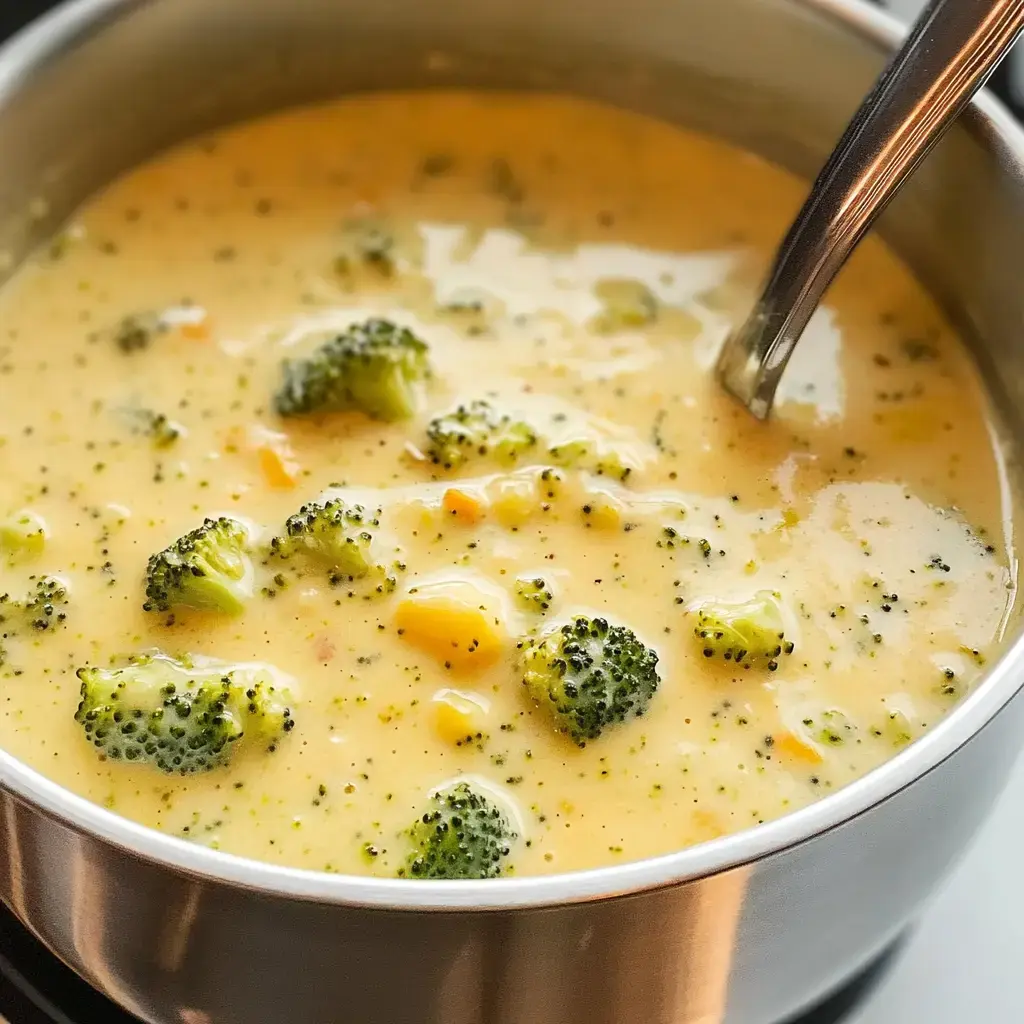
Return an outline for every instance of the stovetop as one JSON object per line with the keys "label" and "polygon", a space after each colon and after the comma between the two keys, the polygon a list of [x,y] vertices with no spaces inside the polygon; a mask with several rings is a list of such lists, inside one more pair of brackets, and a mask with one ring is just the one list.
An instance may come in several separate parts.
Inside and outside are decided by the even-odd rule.
{"label": "stovetop", "polygon": [[[1018,869],[1024,837],[1024,764],[1022,760],[999,807],[975,846],[913,933],[841,992],[794,1024],[957,1024],[970,1019],[998,1024],[1024,1020],[1024,989],[1017,984],[1024,941],[1024,874]],[[51,955],[0,904],[0,1024],[141,1024],[136,1018],[117,1008]],[[1008,102],[1024,103],[1024,45],[997,73],[992,83]],[[27,0],[14,4],[0,0],[0,40],[57,0]],[[896,14],[910,18],[922,5],[924,0],[886,0]]]}
{"label": "stovetop", "polygon": [[60,962],[23,928],[13,915],[0,903],[0,1024],[129,1024],[139,1024],[138,1019],[122,1011]]}

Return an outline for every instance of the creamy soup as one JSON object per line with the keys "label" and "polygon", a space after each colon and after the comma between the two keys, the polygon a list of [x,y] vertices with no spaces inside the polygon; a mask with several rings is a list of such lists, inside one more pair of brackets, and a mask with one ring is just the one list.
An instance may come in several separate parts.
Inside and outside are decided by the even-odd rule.
{"label": "creamy soup", "polygon": [[396,93],[291,112],[186,144],[127,175],[94,200],[0,293],[1,610],[4,620],[0,745],[72,791],[170,835],[277,864],[384,876],[532,874],[600,866],[676,850],[793,812],[866,773],[933,726],[977,680],[1012,608],[1015,576],[1003,466],[987,400],[964,348],[907,270],[874,238],[864,243],[812,321],[770,424],[758,424],[715,386],[713,358],[806,186],[741,151],[655,121],[565,97]]}

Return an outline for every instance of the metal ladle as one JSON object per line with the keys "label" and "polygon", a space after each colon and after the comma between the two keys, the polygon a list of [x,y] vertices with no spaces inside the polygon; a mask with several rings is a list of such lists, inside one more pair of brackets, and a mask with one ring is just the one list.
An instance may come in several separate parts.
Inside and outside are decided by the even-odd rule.
{"label": "metal ladle", "polygon": [[910,31],[906,41],[859,108],[817,178],[808,197],[776,253],[761,294],[745,323],[728,338],[716,364],[719,381],[759,419],[768,418],[781,376],[794,349],[829,283],[885,206],[974,95],[1024,28],[1024,0],[932,0]]}

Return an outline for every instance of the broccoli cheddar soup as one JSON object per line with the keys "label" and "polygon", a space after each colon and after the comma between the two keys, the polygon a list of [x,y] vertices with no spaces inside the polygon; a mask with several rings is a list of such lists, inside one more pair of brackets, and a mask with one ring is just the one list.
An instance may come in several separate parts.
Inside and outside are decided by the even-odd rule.
{"label": "broccoli cheddar soup", "polygon": [[557,96],[422,94],[372,96],[285,114],[186,144],[127,175],[89,204],[0,293],[0,618],[0,746],[66,787],[122,815],[188,841],[277,863],[328,871],[419,878],[490,877],[581,869],[659,854],[757,825],[819,799],[883,762],[936,724],[977,681],[1012,609],[1015,575],[1003,465],[986,398],[963,347],[906,269],[874,238],[860,249],[813,320],[770,424],[758,423],[718,389],[711,370],[719,347],[805,186],[728,145],[627,113]]}

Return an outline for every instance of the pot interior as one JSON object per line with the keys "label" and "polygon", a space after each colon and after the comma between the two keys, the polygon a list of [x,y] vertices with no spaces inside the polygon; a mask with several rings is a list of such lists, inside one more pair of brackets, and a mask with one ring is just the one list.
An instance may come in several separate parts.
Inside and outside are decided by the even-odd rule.
{"label": "pot interior", "polygon": [[[0,178],[0,245],[6,270],[14,267],[88,196],[128,167],[187,136],[286,106],[362,91],[420,88],[518,88],[575,93],[629,108],[724,138],[805,177],[814,174],[883,65],[892,31],[868,6],[832,0],[709,0],[680,4],[672,0],[588,0],[586,18],[571,0],[445,0],[429,5],[387,0],[370,5],[340,0],[81,0],[58,11],[27,43],[15,41],[0,61],[0,138],[7,143]],[[937,149],[884,216],[880,230],[939,299],[973,347],[1012,446],[1022,429],[1019,410],[1024,406],[1024,350],[1016,342],[1024,301],[1018,278],[1024,223],[1024,141],[992,102],[966,116]]]}
{"label": "pot interior", "polygon": [[[368,5],[348,0],[217,0],[80,0],[59,10],[29,45],[9,47],[0,76],[0,138],[7,142],[0,186],[0,242],[7,266],[14,266],[94,191],[126,168],[187,136],[288,105],[366,90],[442,87],[521,88],[571,92],[610,102],[722,137],[806,177],[816,171],[884,62],[895,29],[858,0],[727,0],[682,4],[666,0],[638,0],[627,7],[612,0],[588,0],[586,18],[570,0],[447,0],[429,5],[387,0]],[[879,227],[978,347],[980,362],[1013,435],[1024,390],[1024,358],[1014,343],[1024,301],[1016,281],[1024,203],[1020,159],[976,109],[953,130],[894,203]],[[37,64],[33,50],[52,50]]]}

